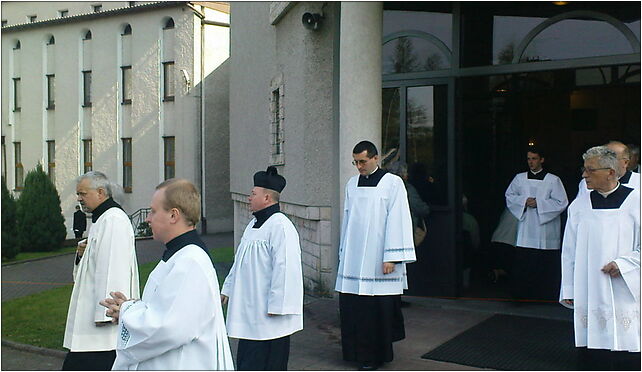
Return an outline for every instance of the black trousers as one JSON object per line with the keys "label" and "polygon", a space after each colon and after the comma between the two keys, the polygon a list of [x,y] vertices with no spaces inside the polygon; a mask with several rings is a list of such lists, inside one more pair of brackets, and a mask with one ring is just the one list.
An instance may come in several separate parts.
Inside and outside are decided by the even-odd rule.
{"label": "black trousers", "polygon": [[84,352],[68,352],[63,363],[62,370],[111,370],[116,357],[116,350],[110,351]]}
{"label": "black trousers", "polygon": [[512,296],[517,299],[546,300],[558,300],[559,296],[561,275],[561,250],[546,250],[518,247],[515,248],[514,263],[511,272],[512,284],[511,288]]}
{"label": "black trousers", "polygon": [[85,231],[75,230],[74,229],[75,238],[77,239],[81,239],[84,232]]}
{"label": "black trousers", "polygon": [[363,363],[379,363],[392,361],[394,357],[392,343],[405,338],[404,320],[401,308],[401,295],[377,296],[363,296],[351,294],[340,293],[340,311],[342,346],[343,359],[347,361],[355,361]]}
{"label": "black trousers", "polygon": [[237,361],[236,366],[237,370],[251,370],[255,371],[268,370],[287,370],[290,346],[290,335],[276,339],[259,341],[255,340],[239,339],[237,353]]}
{"label": "black trousers", "polygon": [[578,348],[578,370],[632,370],[639,371],[641,366],[640,359],[640,352],[635,353],[624,351],[614,351],[602,349],[589,349],[585,347]]}

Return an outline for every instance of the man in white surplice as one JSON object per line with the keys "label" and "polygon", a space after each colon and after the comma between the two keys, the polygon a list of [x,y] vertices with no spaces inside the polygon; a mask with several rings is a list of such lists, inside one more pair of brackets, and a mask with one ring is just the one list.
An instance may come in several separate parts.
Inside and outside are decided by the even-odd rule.
{"label": "man in white surplice", "polygon": [[562,250],[562,281],[559,299],[562,304],[574,310],[575,345],[581,350],[579,369],[616,370],[640,370],[640,191],[625,186],[618,182],[616,153],[604,146],[590,148],[583,156],[584,164],[583,176],[591,192],[580,195],[569,206]]}
{"label": "man in white surplice", "polygon": [[245,229],[235,255],[234,262],[221,290],[223,303],[228,303],[227,322],[228,336],[239,339],[237,354],[237,370],[287,370],[290,346],[290,335],[303,329],[303,284],[299,236],[293,224],[279,209],[280,194],[287,183],[285,178],[278,173],[275,167],[271,166],[265,171],[259,171],[253,176],[254,186],[248,199],[254,216]]}
{"label": "man in white surplice", "polygon": [[154,239],[163,242],[166,246],[162,259],[150,274],[141,300],[132,299],[118,292],[111,292],[112,298],[106,298],[100,303],[108,308],[107,313],[120,326],[114,370],[234,370],[233,362],[225,327],[217,277],[205,244],[194,229],[200,218],[200,194],[194,185],[187,180],[172,178],[158,185],[152,199],[150,212],[147,219],[152,229]]}
{"label": "man in white surplice", "polygon": [[405,264],[415,261],[412,223],[406,189],[402,179],[378,167],[378,153],[374,144],[368,141],[362,141],[353,148],[353,162],[360,173],[350,178],[346,185],[337,277],[335,290],[339,292],[343,359],[359,363],[361,370],[376,370],[382,363],[393,361],[393,343],[406,337],[401,310],[401,295],[407,287]]}
{"label": "man in white surplice", "polygon": [[559,178],[543,169],[544,157],[541,151],[531,147],[527,152],[527,160],[529,171],[517,174],[508,187],[505,193],[507,208],[518,220],[516,246],[513,267],[511,271],[513,297],[521,299],[556,299],[559,286],[560,270],[560,256],[561,214],[569,204],[564,186]]}
{"label": "man in white surplice", "polygon": [[92,213],[92,225],[89,230],[87,239],[79,241],[73,271],[74,284],[70,301],[63,344],[69,351],[63,363],[62,370],[111,370],[116,355],[117,328],[105,314],[105,309],[98,303],[114,289],[133,297],[139,297],[139,283],[137,262],[134,243],[134,232],[128,216],[112,197],[114,186],[103,173],[91,170],[78,178],[76,187],[77,199],[84,211]]}
{"label": "man in white surplice", "polygon": [[[609,141],[605,146],[616,153],[617,157],[617,164],[616,173],[619,183],[630,188],[640,190],[640,174],[629,169],[629,165],[631,164],[632,155],[630,149],[623,143],[619,141]],[[591,192],[587,187],[586,181],[583,177],[578,186],[578,196],[584,193]]]}

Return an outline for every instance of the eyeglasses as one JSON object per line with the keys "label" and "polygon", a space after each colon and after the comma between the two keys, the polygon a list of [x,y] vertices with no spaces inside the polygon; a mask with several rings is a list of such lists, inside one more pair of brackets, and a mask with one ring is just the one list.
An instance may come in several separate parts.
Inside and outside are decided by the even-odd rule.
{"label": "eyeglasses", "polygon": [[599,170],[607,170],[612,168],[602,167],[604,168],[594,168],[596,169],[582,167],[580,169],[582,174],[583,173],[585,172],[591,174]]}
{"label": "eyeglasses", "polygon": [[371,158],[368,159],[354,160],[353,159],[352,164],[356,166],[358,164],[363,166],[363,165],[367,164],[367,163]]}

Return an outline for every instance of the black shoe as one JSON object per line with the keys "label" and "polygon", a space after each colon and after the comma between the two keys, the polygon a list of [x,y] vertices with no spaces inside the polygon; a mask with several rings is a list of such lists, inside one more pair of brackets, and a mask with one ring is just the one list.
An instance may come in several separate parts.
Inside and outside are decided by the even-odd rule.
{"label": "black shoe", "polygon": [[382,363],[364,362],[359,368],[360,371],[371,371],[376,370],[380,367]]}

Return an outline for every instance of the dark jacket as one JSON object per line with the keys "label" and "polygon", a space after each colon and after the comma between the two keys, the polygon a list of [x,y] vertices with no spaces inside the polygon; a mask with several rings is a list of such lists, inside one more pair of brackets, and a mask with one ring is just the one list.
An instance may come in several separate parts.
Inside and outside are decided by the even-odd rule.
{"label": "dark jacket", "polygon": [[87,226],[86,217],[85,213],[81,210],[77,210],[74,214],[73,225],[73,229],[79,231],[85,231]]}

